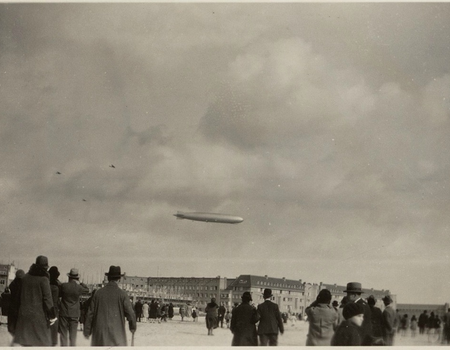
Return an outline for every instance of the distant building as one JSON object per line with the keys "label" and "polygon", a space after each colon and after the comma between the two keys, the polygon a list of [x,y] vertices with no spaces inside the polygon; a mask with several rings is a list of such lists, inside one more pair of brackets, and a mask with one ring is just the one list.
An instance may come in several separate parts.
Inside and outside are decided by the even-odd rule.
{"label": "distant building", "polygon": [[14,280],[17,269],[14,265],[14,263],[10,264],[0,264],[0,293],[4,293],[3,292],[8,285]]}

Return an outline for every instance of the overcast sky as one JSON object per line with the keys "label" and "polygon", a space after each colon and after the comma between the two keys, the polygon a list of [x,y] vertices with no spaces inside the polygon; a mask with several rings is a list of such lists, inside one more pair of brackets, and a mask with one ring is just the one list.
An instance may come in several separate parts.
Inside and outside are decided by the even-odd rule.
{"label": "overcast sky", "polygon": [[[229,277],[251,274],[344,285],[359,280],[365,288],[390,289],[400,303],[449,303],[450,121],[450,3],[220,4],[4,4],[0,4],[0,259],[27,270],[40,253],[61,270],[63,282],[70,267],[77,267],[87,281],[100,277],[112,265],[120,265],[127,274],[140,276]],[[178,211],[218,212],[241,216],[245,222],[235,225],[177,220],[173,215]]]}

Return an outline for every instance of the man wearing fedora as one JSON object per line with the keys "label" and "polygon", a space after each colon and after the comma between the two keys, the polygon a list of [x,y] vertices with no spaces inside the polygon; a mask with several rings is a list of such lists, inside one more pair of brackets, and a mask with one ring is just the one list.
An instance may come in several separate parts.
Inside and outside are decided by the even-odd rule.
{"label": "man wearing fedora", "polygon": [[364,309],[364,320],[361,327],[359,328],[361,335],[362,345],[371,345],[373,341],[372,327],[371,318],[371,311],[370,307],[366,301],[360,297],[363,292],[361,283],[355,282],[349,282],[345,291],[347,293],[348,303],[357,303],[362,305]]}
{"label": "man wearing fedora", "polygon": [[393,308],[391,304],[393,303],[392,299],[388,294],[382,298],[385,308],[382,313],[383,319],[382,325],[383,337],[386,346],[392,346],[394,341],[394,337],[396,330],[395,322],[396,318],[396,312]]}
{"label": "man wearing fedora", "polygon": [[257,310],[260,319],[258,327],[258,333],[260,341],[260,346],[278,346],[278,333],[284,334],[284,329],[283,322],[281,318],[281,314],[279,308],[277,304],[271,301],[272,295],[272,289],[266,288],[263,293],[264,302],[258,305]]}
{"label": "man wearing fedora", "polygon": [[70,342],[70,346],[76,346],[77,329],[80,316],[80,296],[84,293],[88,293],[89,289],[86,285],[79,281],[79,276],[78,269],[72,268],[68,274],[69,281],[61,285],[61,302],[59,315],[60,317],[59,323],[60,343],[61,346],[68,346],[68,339]]}
{"label": "man wearing fedora", "polygon": [[98,290],[93,297],[87,312],[83,333],[86,338],[92,335],[91,346],[127,346],[127,342],[125,326],[125,317],[128,321],[130,331],[134,334],[136,330],[136,317],[129,297],[126,291],[122,290],[118,285],[121,277],[124,276],[121,272],[120,266],[110,266],[109,272],[105,273],[108,279],[108,284],[104,287]]}

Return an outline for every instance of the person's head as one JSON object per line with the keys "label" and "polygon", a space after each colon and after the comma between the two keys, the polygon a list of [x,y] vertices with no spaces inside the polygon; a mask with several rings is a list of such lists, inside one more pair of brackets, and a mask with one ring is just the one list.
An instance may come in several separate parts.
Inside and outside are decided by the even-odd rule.
{"label": "person's head", "polygon": [[350,322],[360,327],[362,325],[364,318],[364,309],[363,305],[356,303],[349,303],[344,306],[343,313],[343,317]]}
{"label": "person's head", "polygon": [[272,296],[272,290],[268,288],[266,288],[265,290],[264,288],[263,294],[263,298],[266,299],[270,299]]}
{"label": "person's head", "polygon": [[243,303],[250,303],[248,302],[252,301],[251,293],[247,291],[245,292],[244,292],[241,298]]}
{"label": "person's head", "polygon": [[69,277],[69,281],[72,280],[79,280],[79,276],[78,269],[76,268],[72,268],[68,274],[66,275]]}
{"label": "person's head", "polygon": [[214,298],[211,298],[211,303],[216,303],[216,298],[212,297]]}
{"label": "person's head", "polygon": [[376,304],[376,298],[372,295],[370,295],[367,299],[367,301],[368,305],[373,306]]}
{"label": "person's head", "polygon": [[47,270],[49,267],[48,262],[48,258],[45,256],[41,255],[36,258],[36,260],[35,265],[39,267],[40,268]]}
{"label": "person's head", "polygon": [[343,292],[346,292],[349,301],[354,301],[360,298],[363,291],[362,292],[362,287],[361,283],[357,282],[349,282],[348,284],[347,282],[347,287],[345,291]]}
{"label": "person's head", "polygon": [[54,281],[57,280],[60,275],[60,273],[57,267],[56,266],[52,266],[51,268],[50,266],[49,272],[48,270],[50,277],[50,281]]}
{"label": "person's head", "polygon": [[331,297],[331,292],[327,289],[323,289],[321,290],[320,290],[317,296],[316,301],[321,304],[329,304],[331,301],[332,295]]}
{"label": "person's head", "polygon": [[120,278],[124,276],[125,275],[121,274],[121,270],[120,266],[115,266],[111,265],[108,272],[104,274],[107,276],[108,281],[113,281],[117,282],[121,279]]}
{"label": "person's head", "polygon": [[388,295],[386,295],[386,296],[382,298],[382,300],[385,306],[387,306],[391,304],[392,302],[392,298]]}
{"label": "person's head", "polygon": [[336,300],[335,299],[332,303],[332,305],[335,309],[336,308],[339,306],[339,302]]}
{"label": "person's head", "polygon": [[15,277],[18,278],[23,278],[23,277],[25,274],[24,270],[20,269],[18,269],[15,274]]}
{"label": "person's head", "polygon": [[348,302],[348,297],[346,296],[344,296],[340,303],[340,308],[343,308]]}

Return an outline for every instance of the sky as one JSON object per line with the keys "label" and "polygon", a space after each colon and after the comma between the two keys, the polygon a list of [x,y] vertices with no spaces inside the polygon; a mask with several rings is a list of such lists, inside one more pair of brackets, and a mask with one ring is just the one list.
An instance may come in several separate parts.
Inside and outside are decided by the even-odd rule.
{"label": "sky", "polygon": [[[134,3],[72,3],[22,4],[0,3],[0,263],[13,262],[26,271],[38,255],[47,255],[50,265],[58,266],[63,282],[71,267],[78,268],[85,281],[100,280],[111,265],[118,265],[130,276],[203,277],[233,277],[249,274],[341,285],[358,280],[364,288],[385,289],[396,295],[398,303],[442,304],[450,301],[449,259],[450,139],[450,3]],[[173,216],[177,211],[225,213],[245,218],[241,224],[219,224],[179,220]]]}

